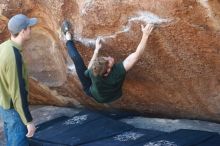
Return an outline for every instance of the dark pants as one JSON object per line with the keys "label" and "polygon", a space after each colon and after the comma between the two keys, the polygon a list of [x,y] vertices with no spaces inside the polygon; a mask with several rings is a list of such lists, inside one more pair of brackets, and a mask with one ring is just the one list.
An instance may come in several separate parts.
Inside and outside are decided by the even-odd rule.
{"label": "dark pants", "polygon": [[69,42],[68,40],[66,44],[68,51],[68,53],[74,63],[76,71],[76,72],[83,87],[83,88],[84,91],[87,95],[92,97],[92,95],[90,91],[90,87],[92,83],[90,78],[86,77],[84,74],[84,73],[87,69],[81,56],[77,50],[75,46],[73,41],[69,40]]}

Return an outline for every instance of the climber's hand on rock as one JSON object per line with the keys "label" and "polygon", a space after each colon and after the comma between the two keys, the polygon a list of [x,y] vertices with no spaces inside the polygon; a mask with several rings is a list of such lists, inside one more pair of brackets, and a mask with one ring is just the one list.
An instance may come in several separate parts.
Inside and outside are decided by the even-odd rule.
{"label": "climber's hand on rock", "polygon": [[145,28],[142,24],[141,26],[143,34],[143,35],[148,36],[149,36],[154,27],[154,24],[150,24],[150,23],[145,26]]}

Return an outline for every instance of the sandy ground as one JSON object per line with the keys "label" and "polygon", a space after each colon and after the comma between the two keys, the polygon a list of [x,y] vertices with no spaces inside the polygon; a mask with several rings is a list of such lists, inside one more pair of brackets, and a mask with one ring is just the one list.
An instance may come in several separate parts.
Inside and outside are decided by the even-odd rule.
{"label": "sandy ground", "polygon": [[[220,135],[220,124],[202,121],[194,120],[174,119],[176,120],[164,119],[153,118],[139,117],[130,117],[132,118],[127,118],[121,119],[121,121],[126,123],[132,125],[137,128],[150,129],[168,132],[173,131],[180,129],[188,129],[201,130],[205,131],[218,132]],[[31,108],[31,112],[35,120],[35,124],[39,124],[57,117],[64,116],[72,116],[76,114],[82,110],[83,109],[73,108],[68,108],[49,106],[32,106]],[[3,124],[1,118],[0,121],[0,146],[5,146],[5,143],[3,133]]]}

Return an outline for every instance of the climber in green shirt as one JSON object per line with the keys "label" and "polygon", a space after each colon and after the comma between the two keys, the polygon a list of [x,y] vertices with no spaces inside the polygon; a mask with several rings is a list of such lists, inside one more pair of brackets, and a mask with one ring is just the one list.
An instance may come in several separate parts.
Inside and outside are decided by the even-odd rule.
{"label": "climber in green shirt", "polygon": [[87,69],[84,63],[82,58],[76,48],[72,40],[71,39],[72,37],[69,31],[69,26],[68,22],[64,22],[62,26],[63,33],[65,34],[65,39],[67,40],[66,44],[68,51],[69,55],[73,61],[75,65],[76,71],[79,78],[83,87],[84,92],[89,96],[90,96],[98,102],[101,103],[108,103],[114,101],[122,96],[122,87],[126,74],[126,72],[130,70],[140,58],[144,51],[146,47],[146,43],[150,34],[154,27],[154,24],[148,24],[144,27],[142,25],[142,34],[143,32],[142,38],[135,52],[131,53],[124,61],[117,63],[114,62],[114,58],[110,57],[98,57],[98,54],[101,47],[101,40],[99,37],[96,41],[96,47],[94,53],[90,62]]}

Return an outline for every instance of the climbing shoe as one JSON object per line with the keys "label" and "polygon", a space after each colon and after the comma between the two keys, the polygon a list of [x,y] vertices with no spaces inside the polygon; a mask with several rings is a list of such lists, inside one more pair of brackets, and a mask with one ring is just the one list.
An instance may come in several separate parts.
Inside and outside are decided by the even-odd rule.
{"label": "climbing shoe", "polygon": [[61,30],[64,35],[66,35],[66,32],[69,31],[70,31],[71,27],[71,26],[70,22],[69,22],[65,20],[64,20],[61,27]]}

